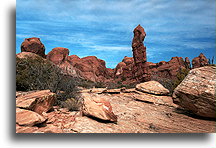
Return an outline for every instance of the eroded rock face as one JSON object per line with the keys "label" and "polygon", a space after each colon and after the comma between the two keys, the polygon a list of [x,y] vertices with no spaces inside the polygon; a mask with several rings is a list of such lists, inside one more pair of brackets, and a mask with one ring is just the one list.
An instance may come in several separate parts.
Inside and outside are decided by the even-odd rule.
{"label": "eroded rock face", "polygon": [[23,109],[17,108],[16,109],[16,122],[18,125],[27,126],[33,126],[33,125],[41,123],[45,121],[46,119],[42,116],[39,114],[35,112]]}
{"label": "eroded rock face", "polygon": [[134,29],[133,34],[134,32],[134,37],[132,42],[133,54],[133,55],[135,66],[133,70],[134,75],[136,80],[140,82],[147,81],[151,80],[150,79],[150,76],[148,72],[148,67],[146,62],[147,62],[146,52],[146,48],[143,43],[144,39],[146,35],[144,28],[139,25]]}
{"label": "eroded rock face", "polygon": [[158,82],[156,81],[150,81],[142,83],[136,85],[136,90],[142,91],[142,92],[158,95],[167,95],[169,94],[169,90],[167,89],[162,85]]}
{"label": "eroded rock face", "polygon": [[92,97],[89,95],[87,96],[85,96],[84,99],[83,111],[84,115],[91,116],[104,120],[113,121],[113,122],[117,122],[117,116],[113,113],[111,104],[110,103],[110,102],[102,98],[96,97]]}
{"label": "eroded rock face", "polygon": [[22,44],[21,45],[21,52],[31,52],[39,55],[44,58],[46,57],[45,54],[45,46],[41,43],[40,38],[33,37],[31,38],[26,38]]}
{"label": "eroded rock face", "polygon": [[52,109],[54,102],[55,104],[56,99],[56,95],[48,90],[41,90],[43,91],[39,91],[27,94],[27,95],[17,97],[16,100],[16,105],[17,107],[26,109],[34,111],[37,113],[41,114],[50,110],[51,109]]}
{"label": "eroded rock face", "polygon": [[69,54],[69,50],[66,48],[61,47],[57,47],[53,49],[51,49],[53,50],[49,52],[46,58],[54,63],[58,65],[59,64],[63,63],[63,62],[67,61],[68,56]]}
{"label": "eroded rock face", "polygon": [[112,76],[112,71],[110,68],[108,71],[105,65],[105,61],[101,60],[94,56],[90,56],[82,58],[80,58],[80,59],[74,56],[70,59],[71,63],[73,63],[74,67],[81,71],[82,74],[81,74],[83,78],[96,82],[104,82]]}
{"label": "eroded rock face", "polygon": [[205,57],[203,53],[202,53],[197,57],[196,57],[192,60],[192,64],[193,68],[197,68],[202,67],[208,65],[208,61],[206,57]]}
{"label": "eroded rock face", "polygon": [[172,59],[171,60],[167,62],[163,61],[159,62],[160,63],[153,64],[149,67],[149,71],[152,73],[152,77],[154,80],[154,77],[160,78],[175,79],[176,79],[176,76],[181,69],[185,69],[186,67],[185,68],[185,63],[182,57],[172,57]]}
{"label": "eroded rock face", "polygon": [[213,66],[204,66],[206,67],[197,68],[190,71],[188,75],[178,86],[174,91],[173,96],[174,102],[187,109],[200,116],[207,117],[216,118],[216,109],[215,102],[216,104],[215,95],[215,83],[216,81],[215,76],[215,72],[216,68]]}

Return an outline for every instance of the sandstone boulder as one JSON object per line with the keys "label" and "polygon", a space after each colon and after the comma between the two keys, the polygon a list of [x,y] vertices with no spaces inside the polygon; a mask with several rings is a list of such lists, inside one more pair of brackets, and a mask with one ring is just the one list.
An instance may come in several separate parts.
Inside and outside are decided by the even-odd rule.
{"label": "sandstone boulder", "polygon": [[33,125],[41,123],[45,121],[46,119],[42,116],[35,112],[23,109],[17,108],[16,109],[16,122],[18,125],[25,126],[33,126]]}
{"label": "sandstone boulder", "polygon": [[186,109],[191,111],[195,114],[199,115],[200,116],[207,117],[216,118],[216,109],[215,102],[216,104],[215,97],[215,83],[216,81],[215,76],[215,72],[216,68],[213,66],[207,66],[199,68],[198,68],[191,70],[187,76],[178,86],[174,91],[173,96],[174,102],[178,104]]}
{"label": "sandstone boulder", "polygon": [[41,90],[43,91],[39,91],[31,93],[21,96],[17,97],[16,100],[16,106],[22,108],[34,111],[40,114],[41,114],[50,110],[51,108],[52,110],[53,105],[56,100],[56,95],[48,90]]}
{"label": "sandstone boulder", "polygon": [[169,94],[169,90],[167,89],[162,85],[158,82],[156,81],[150,81],[142,83],[136,85],[136,90],[137,90],[147,93],[159,95],[167,95]]}
{"label": "sandstone boulder", "polygon": [[91,116],[104,120],[115,122],[117,122],[117,116],[113,113],[111,104],[110,103],[110,102],[102,98],[97,97],[85,96],[84,99],[83,111],[84,115]]}
{"label": "sandstone boulder", "polygon": [[39,55],[44,58],[45,58],[45,46],[41,43],[40,38],[33,37],[31,38],[26,38],[24,41],[21,45],[21,52],[31,52]]}

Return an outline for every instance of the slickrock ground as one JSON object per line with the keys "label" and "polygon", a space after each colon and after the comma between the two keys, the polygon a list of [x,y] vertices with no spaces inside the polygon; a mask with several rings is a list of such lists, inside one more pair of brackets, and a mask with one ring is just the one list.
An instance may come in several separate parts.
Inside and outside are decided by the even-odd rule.
{"label": "slickrock ground", "polygon": [[17,133],[84,133],[204,133],[215,132],[215,121],[209,119],[205,119],[189,114],[181,109],[175,104],[172,103],[172,98],[168,96],[158,96],[145,93],[139,92],[134,89],[126,90],[127,93],[123,93],[119,91],[119,94],[115,89],[115,93],[97,93],[97,91],[90,93],[87,89],[82,92],[82,97],[100,97],[110,101],[114,113],[118,118],[118,123],[107,122],[94,118],[84,116],[79,112],[71,112],[66,109],[59,108],[55,106],[53,110],[47,113],[43,113],[43,115],[46,119],[46,122],[32,127],[19,126],[17,123],[16,127]]}

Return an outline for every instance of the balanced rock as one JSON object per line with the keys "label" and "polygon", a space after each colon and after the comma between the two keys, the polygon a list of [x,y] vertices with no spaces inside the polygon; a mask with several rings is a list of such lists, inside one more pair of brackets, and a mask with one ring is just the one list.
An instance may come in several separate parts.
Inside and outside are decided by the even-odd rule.
{"label": "balanced rock", "polygon": [[46,58],[54,63],[58,65],[59,64],[63,63],[63,62],[67,61],[67,60],[69,53],[69,49],[61,47],[57,47],[53,49],[51,49],[53,50],[49,52]]}
{"label": "balanced rock", "polygon": [[26,109],[34,111],[40,114],[43,114],[41,113],[46,112],[52,109],[53,105],[56,100],[56,95],[48,90],[41,90],[43,91],[39,91],[31,93],[21,96],[17,97],[16,100],[16,105],[17,107]]}
{"label": "balanced rock", "polygon": [[26,38],[24,41],[21,45],[21,52],[31,52],[39,55],[44,58],[45,58],[45,46],[41,43],[40,38],[33,37],[31,38]]}
{"label": "balanced rock", "polygon": [[213,66],[207,66],[199,68],[198,68],[191,70],[187,76],[177,87],[174,91],[173,96],[174,102],[178,104],[186,109],[191,111],[195,114],[199,115],[200,116],[207,117],[216,118],[216,109],[215,102],[216,104],[215,95],[215,83],[216,81],[215,76],[215,72],[216,68]]}
{"label": "balanced rock", "polygon": [[115,122],[117,122],[117,116],[113,113],[111,104],[110,103],[110,102],[102,98],[98,97],[96,97],[86,96],[85,98],[84,96],[84,100],[83,111],[84,115],[91,116],[104,120]]}
{"label": "balanced rock", "polygon": [[16,109],[16,122],[18,125],[25,126],[33,126],[33,125],[41,123],[45,121],[46,119],[42,116],[39,114],[35,112],[23,109],[17,108]]}
{"label": "balanced rock", "polygon": [[158,82],[156,81],[150,81],[142,83],[136,85],[136,90],[141,91],[147,93],[158,95],[167,95],[169,94],[169,90],[167,89],[162,85]]}
{"label": "balanced rock", "polygon": [[202,52],[198,57],[196,57],[192,60],[192,64],[193,68],[197,68],[202,67],[208,65],[208,60],[204,55]]}

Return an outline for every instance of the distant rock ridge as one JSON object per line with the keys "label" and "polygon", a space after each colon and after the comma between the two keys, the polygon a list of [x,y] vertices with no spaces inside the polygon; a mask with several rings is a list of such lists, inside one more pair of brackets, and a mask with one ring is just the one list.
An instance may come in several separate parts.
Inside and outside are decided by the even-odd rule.
{"label": "distant rock ridge", "polygon": [[[123,60],[113,69],[109,68],[106,68],[106,64],[104,60],[99,59],[94,56],[89,56],[81,58],[76,55],[69,55],[69,49],[61,47],[57,47],[52,49],[46,56],[45,53],[45,46],[41,43],[40,38],[33,37],[25,39],[21,46],[21,52],[24,54],[17,54],[18,57],[25,55],[34,57],[34,54],[38,55],[52,62],[60,67],[66,73],[70,75],[83,78],[91,81],[98,82],[105,82],[103,83],[113,82],[115,83],[120,81],[122,84],[126,84],[142,82],[153,80],[157,77],[168,79],[176,79],[177,74],[183,69],[191,69],[191,64],[189,59],[187,56],[184,60],[182,57],[172,57],[170,61],[162,61],[158,63],[147,62],[146,49],[143,42],[145,38],[146,34],[144,29],[140,24],[133,30],[134,36],[132,42],[133,57],[129,57],[125,56]],[[202,52],[198,57],[195,57],[192,61],[192,68],[197,68],[208,65],[208,61]],[[31,55],[30,53],[35,53]]]}

